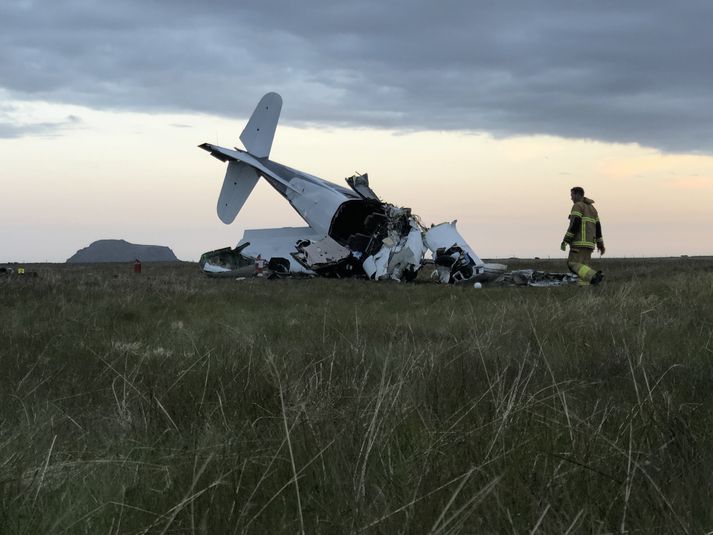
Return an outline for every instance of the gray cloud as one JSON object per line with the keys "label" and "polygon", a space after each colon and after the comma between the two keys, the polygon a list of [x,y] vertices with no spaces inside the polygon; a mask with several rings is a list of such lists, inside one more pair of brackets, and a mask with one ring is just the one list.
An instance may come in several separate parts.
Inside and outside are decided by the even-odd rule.
{"label": "gray cloud", "polygon": [[48,100],[102,108],[150,111],[194,111],[244,117],[264,92],[277,90],[285,99],[283,117],[286,122],[395,128],[482,131],[496,135],[543,134],[641,144],[670,151],[713,152],[713,70],[708,67],[713,36],[708,27],[713,7],[707,0],[676,3],[661,0],[581,2],[562,0],[547,2],[392,1],[368,0],[345,3],[328,0],[290,1],[216,1],[204,4],[185,0],[100,3],[82,0],[13,2],[0,4],[0,86],[16,98]]}
{"label": "gray cloud", "polygon": [[30,136],[35,136],[50,137],[59,135],[68,129],[80,125],[82,119],[71,115],[60,121],[46,122],[35,122],[29,123],[23,122],[19,122],[11,117],[4,116],[0,112],[0,139],[9,139]]}

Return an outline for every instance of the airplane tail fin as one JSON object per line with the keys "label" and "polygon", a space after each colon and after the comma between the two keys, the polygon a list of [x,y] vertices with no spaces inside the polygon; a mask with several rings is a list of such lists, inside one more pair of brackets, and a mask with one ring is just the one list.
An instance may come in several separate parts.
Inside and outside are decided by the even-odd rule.
{"label": "airplane tail fin", "polygon": [[252,157],[263,158],[269,156],[282,104],[282,98],[276,93],[268,93],[260,100],[241,135],[240,139],[251,157],[245,156],[252,164],[241,161],[237,156],[241,153],[206,144],[200,146],[223,161],[228,161],[228,166],[217,204],[217,212],[220,220],[226,224],[232,223],[253,190],[260,177],[259,171],[252,165],[259,164]]}
{"label": "airplane tail fin", "polygon": [[222,188],[219,197],[217,205],[217,212],[220,220],[226,224],[230,224],[235,218],[249,196],[259,179],[259,175],[256,169],[246,163],[237,161],[229,161],[228,166]]}
{"label": "airplane tail fin", "polygon": [[265,94],[256,107],[240,137],[240,139],[248,152],[254,156],[259,158],[268,157],[270,152],[281,110],[282,104],[282,97],[278,94],[273,92]]}

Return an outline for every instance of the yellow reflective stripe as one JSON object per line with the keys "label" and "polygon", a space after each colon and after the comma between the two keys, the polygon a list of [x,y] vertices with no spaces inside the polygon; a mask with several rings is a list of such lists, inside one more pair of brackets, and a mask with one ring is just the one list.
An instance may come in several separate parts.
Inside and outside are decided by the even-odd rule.
{"label": "yellow reflective stripe", "polygon": [[586,243],[594,245],[591,241],[587,240],[587,236],[586,225],[589,223],[596,224],[596,219],[588,216],[583,216],[581,219],[582,223],[581,224],[581,240]]}
{"label": "yellow reflective stripe", "polygon": [[594,248],[595,246],[594,242],[577,241],[576,242],[572,242],[571,246],[579,246],[583,247]]}
{"label": "yellow reflective stripe", "polygon": [[568,232],[566,232],[565,236],[568,237],[573,237],[574,235],[574,233]]}
{"label": "yellow reflective stripe", "polygon": [[589,272],[593,271],[592,269],[585,265],[580,265],[582,266],[578,269],[577,274],[580,279],[586,279],[586,278],[589,273]]}
{"label": "yellow reflective stripe", "polygon": [[582,217],[583,215],[582,213],[578,211],[572,210],[570,214],[575,216]]}

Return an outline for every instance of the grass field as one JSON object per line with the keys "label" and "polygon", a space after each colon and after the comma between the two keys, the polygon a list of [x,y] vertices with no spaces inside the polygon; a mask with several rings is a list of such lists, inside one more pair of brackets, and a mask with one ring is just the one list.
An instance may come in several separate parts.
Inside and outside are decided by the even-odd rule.
{"label": "grass field", "polygon": [[[0,278],[0,534],[238,533],[702,533],[713,530],[713,258],[603,260],[607,279],[601,288],[474,288],[343,280],[216,280],[203,277],[195,264],[145,265],[143,275],[131,274],[131,266],[26,266],[40,276]],[[563,270],[564,261],[525,261],[509,266]]]}

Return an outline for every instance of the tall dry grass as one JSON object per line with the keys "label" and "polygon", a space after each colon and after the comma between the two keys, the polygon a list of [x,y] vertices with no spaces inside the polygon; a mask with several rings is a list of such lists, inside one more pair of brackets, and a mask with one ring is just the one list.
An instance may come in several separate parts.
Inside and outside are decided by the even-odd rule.
{"label": "tall dry grass", "polygon": [[206,280],[194,265],[146,266],[142,276],[133,276],[130,266],[38,266],[39,279],[0,279],[0,532],[7,533],[701,533],[713,530],[711,479],[713,472],[713,261],[704,259],[606,261],[607,285],[596,289],[469,288],[330,280]]}

